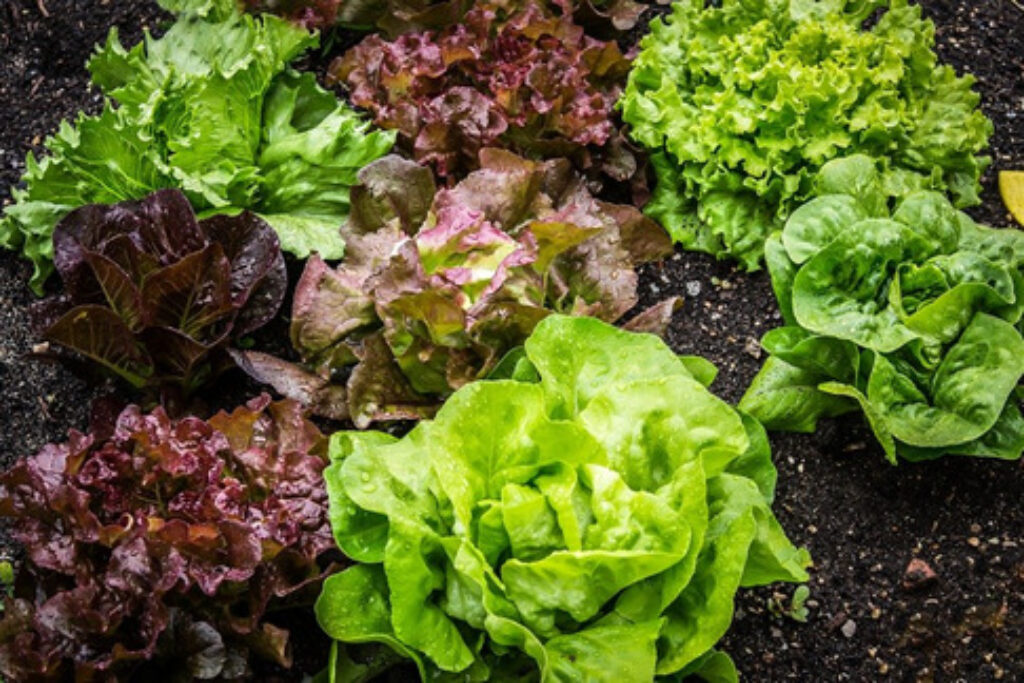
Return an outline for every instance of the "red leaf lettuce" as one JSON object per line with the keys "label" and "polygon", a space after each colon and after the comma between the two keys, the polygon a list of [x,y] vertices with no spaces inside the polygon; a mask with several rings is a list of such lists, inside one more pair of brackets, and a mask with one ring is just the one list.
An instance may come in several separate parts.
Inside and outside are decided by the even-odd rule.
{"label": "red leaf lettuce", "polygon": [[[351,418],[361,427],[376,419],[415,418],[432,414],[439,400],[458,387],[490,372],[506,352],[522,344],[538,322],[554,311],[615,321],[637,304],[635,264],[663,257],[672,250],[663,230],[632,207],[605,203],[594,199],[566,160],[530,162],[503,150],[483,149],[479,169],[453,188],[437,191],[429,169],[392,155],[364,167],[351,193],[352,211],[345,230],[348,256],[337,270],[312,257],[296,289],[292,314],[292,341],[311,373],[261,353],[237,354],[241,365],[251,374],[289,396],[311,404],[316,412],[335,418]],[[677,302],[671,300],[638,317],[637,325],[647,328],[663,326]]]}
{"label": "red leaf lettuce", "polygon": [[249,11],[260,12],[271,11],[276,14],[287,17],[308,29],[327,29],[336,24],[367,28],[375,26],[392,37],[408,31],[440,28],[457,22],[471,5],[472,0],[240,0]]}
{"label": "red leaf lettuce", "polygon": [[441,30],[406,33],[391,41],[379,35],[369,36],[332,64],[329,76],[347,86],[352,104],[370,110],[379,126],[396,130],[417,160],[431,164],[441,177],[460,176],[476,168],[479,149],[498,145],[530,156],[571,157],[578,167],[624,181],[637,174],[637,162],[625,144],[612,114],[631,63],[614,43],[587,37],[564,6],[558,15],[538,0],[529,0],[511,10],[492,2],[475,5],[462,20]]}
{"label": "red leaf lettuce", "polygon": [[238,677],[245,674],[250,651],[289,667],[288,632],[264,619],[267,610],[314,598],[323,574],[315,559],[332,545],[322,476],[326,441],[294,401],[271,403],[266,394],[229,413],[222,412],[207,421],[192,417],[171,421],[161,407],[146,415],[133,405],[124,410],[113,425],[96,425],[89,435],[71,431],[67,443],[46,445],[38,454],[21,460],[0,479],[0,515],[13,518],[12,535],[27,547],[27,557],[0,625],[0,673],[14,680],[114,680],[146,663],[161,662],[160,680],[172,679],[168,667],[185,680]]}

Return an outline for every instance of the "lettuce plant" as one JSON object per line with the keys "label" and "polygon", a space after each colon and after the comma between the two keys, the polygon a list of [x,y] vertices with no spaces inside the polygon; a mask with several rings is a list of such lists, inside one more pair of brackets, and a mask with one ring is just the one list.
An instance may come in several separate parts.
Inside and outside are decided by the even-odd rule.
{"label": "lettuce plant", "polygon": [[309,29],[328,29],[337,23],[350,27],[377,28],[393,37],[406,32],[441,28],[457,23],[473,3],[468,0],[255,0],[242,0],[242,4],[249,10],[257,12],[270,11],[290,19]]}
{"label": "lettuce plant", "polygon": [[[554,311],[618,320],[637,303],[635,264],[668,255],[672,246],[662,230],[634,208],[596,201],[566,161],[531,162],[503,150],[483,150],[479,169],[453,188],[437,191],[430,169],[392,155],[364,167],[352,192],[352,212],[347,226],[348,256],[336,270],[315,257],[310,260],[294,294],[291,339],[310,372],[260,353],[237,354],[240,364],[258,379],[334,418],[352,418],[361,427],[376,419],[415,418],[432,413],[440,399],[461,385],[488,374],[508,350],[522,343],[539,321]],[[630,323],[644,328],[665,323],[676,302],[669,300]]]}
{"label": "lettuce plant", "polygon": [[277,236],[269,225],[250,212],[197,221],[187,198],[177,190],[161,190],[138,202],[86,206],[72,211],[57,225],[53,236],[56,266],[64,283],[64,292],[37,305],[46,339],[93,362],[137,388],[177,393],[184,397],[232,363],[223,349],[229,342],[264,325],[277,313],[285,294],[287,275]]}
{"label": "lettuce plant", "polygon": [[889,210],[884,175],[869,157],[859,156],[827,163],[818,181],[818,196],[794,212],[781,232],[768,239],[765,253],[786,326],[767,333],[761,343],[772,354],[739,405],[772,429],[813,431],[818,418],[862,409],[890,461],[927,459],[950,454],[1016,459],[1024,452],[1024,423],[1019,404],[1021,378],[1024,373],[1024,232],[980,227],[937,192],[913,191]]}
{"label": "lettuce plant", "polygon": [[725,0],[710,5],[703,0],[677,0],[668,21],[655,20],[636,60],[620,105],[634,139],[651,149],[658,183],[647,211],[687,248],[733,258],[749,269],[759,267],[766,237],[783,224],[789,213],[809,197],[817,170],[830,159],[861,153],[885,162],[881,181],[893,196],[922,188],[950,192],[957,207],[978,203],[978,177],[990,160],[977,154],[986,146],[993,126],[978,109],[971,76],[958,78],[952,68],[936,63],[933,23],[922,19],[920,8],[903,0],[820,0]]}
{"label": "lettuce plant", "polygon": [[572,157],[581,168],[603,173],[622,182],[637,173],[637,162],[623,142],[613,118],[613,108],[630,65],[615,43],[588,38],[573,21],[570,13],[556,14],[540,0],[527,0],[506,10],[499,4],[476,4],[461,21],[442,30],[407,33],[391,41],[377,35],[369,36],[333,64],[330,74],[348,88],[352,104],[370,110],[379,126],[396,131],[417,160],[431,164],[442,177],[463,175],[476,167],[479,149],[497,145],[529,156]]}
{"label": "lettuce plant", "polygon": [[332,545],[322,473],[327,442],[294,401],[273,403],[265,395],[230,413],[220,413],[207,421],[191,417],[172,422],[160,407],[148,415],[131,405],[112,424],[95,425],[89,435],[72,431],[66,444],[49,444],[34,456],[20,460],[0,480],[0,514],[11,519],[12,535],[26,547],[27,556],[0,622],[0,672],[10,680],[126,680],[130,673],[138,680],[228,680],[244,675],[251,653],[290,666],[289,631],[265,618],[271,611],[312,600],[324,574],[316,559]]}
{"label": "lettuce plant", "polygon": [[99,116],[80,115],[75,126],[66,123],[46,143],[49,154],[38,161],[29,155],[23,188],[12,191],[16,202],[6,209],[0,225],[0,245],[21,249],[36,265],[32,283],[37,292],[52,269],[54,225],[67,213],[82,205],[139,199],[159,188],[180,188],[202,215],[235,213],[247,208],[260,215],[277,230],[283,249],[304,258],[314,248],[327,258],[340,258],[344,248],[338,230],[348,211],[348,190],[359,167],[387,152],[393,144],[393,132],[367,132],[368,123],[316,84],[314,76],[288,70],[287,63],[316,42],[315,37],[274,16],[256,18],[231,12],[225,17],[187,12],[159,39],[149,38],[129,51],[122,49],[115,29],[88,64],[94,82],[110,99]]}
{"label": "lettuce plant", "polygon": [[[160,4],[171,11],[191,11],[218,16],[226,15],[236,6],[253,13],[272,13],[286,18],[307,29],[327,31],[338,24],[350,29],[375,28],[392,38],[411,32],[443,29],[458,23],[473,6],[472,0],[237,0],[160,0]],[[596,35],[631,30],[648,5],[634,0],[584,0],[579,3],[568,3],[563,0],[544,0],[560,13],[574,12],[574,18]],[[522,5],[521,0],[504,0],[499,4],[506,12]],[[667,4],[669,0],[656,0],[660,4]]]}
{"label": "lettuce plant", "polygon": [[238,0],[240,4],[247,10],[256,13],[271,12],[289,19],[310,30],[329,28],[337,22],[339,17],[339,12],[344,6],[352,3],[340,0]]}
{"label": "lettuce plant", "polygon": [[555,315],[540,323],[525,345],[516,379],[480,381],[456,391],[432,421],[423,421],[401,440],[380,432],[338,432],[332,437],[326,477],[332,529],[340,549],[359,563],[326,580],[315,609],[322,628],[341,643],[381,642],[414,662],[424,680],[451,673],[465,680],[613,680],[647,682],[659,677],[717,672],[717,681],[737,680],[730,660],[712,648],[730,625],[736,589],[778,581],[806,581],[807,551],[792,546],[770,510],[776,476],[763,428],[709,393],[688,367],[705,376],[709,364],[701,359],[680,359],[655,336],[625,332],[596,320]]}
{"label": "lettuce plant", "polygon": [[[653,3],[639,2],[635,0],[583,0],[576,3],[577,7],[575,14],[576,19],[589,29],[602,33],[628,31],[634,27],[642,14]],[[657,5],[668,5],[671,0],[655,0]]]}

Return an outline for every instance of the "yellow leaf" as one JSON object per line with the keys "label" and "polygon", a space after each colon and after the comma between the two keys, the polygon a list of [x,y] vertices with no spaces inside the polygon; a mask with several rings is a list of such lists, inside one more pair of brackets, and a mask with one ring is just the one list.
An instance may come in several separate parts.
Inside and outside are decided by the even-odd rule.
{"label": "yellow leaf", "polygon": [[1024,171],[1015,170],[1011,171],[999,171],[999,188],[1004,204],[1019,224],[1024,225]]}

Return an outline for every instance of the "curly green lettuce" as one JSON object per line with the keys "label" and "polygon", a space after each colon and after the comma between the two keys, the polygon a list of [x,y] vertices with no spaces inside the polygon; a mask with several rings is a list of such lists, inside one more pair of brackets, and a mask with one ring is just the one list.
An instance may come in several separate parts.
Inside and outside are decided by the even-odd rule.
{"label": "curly green lettuce", "polygon": [[[940,65],[933,50],[934,28],[908,0],[823,0],[725,0],[710,7],[702,0],[677,0],[667,21],[653,21],[619,104],[634,139],[652,150],[658,185],[646,210],[686,248],[735,259],[750,270],[760,266],[765,238],[784,223],[790,212],[810,197],[815,173],[830,159],[861,153],[884,162],[882,181],[892,195],[923,189],[949,192],[958,208],[978,203],[978,178],[990,160],[978,153],[986,147],[993,125],[979,110],[972,76],[958,77],[950,66]],[[867,29],[864,20],[884,9]]]}
{"label": "curly green lettuce", "polygon": [[53,268],[52,232],[57,222],[75,208],[93,203],[109,204],[141,198],[160,188],[182,189],[201,217],[251,210],[276,229],[283,249],[303,258],[315,249],[326,258],[340,258],[345,248],[338,230],[348,214],[348,191],[360,167],[390,151],[394,133],[368,130],[369,123],[316,84],[314,76],[290,71],[288,63],[316,43],[316,37],[280,19],[210,11],[205,15],[186,11],[160,39],[150,37],[130,50],[122,48],[114,28],[88,64],[94,82],[109,99],[99,116],[80,115],[75,125],[66,122],[46,143],[48,154],[38,160],[29,154],[22,188],[13,190],[14,201],[0,221],[0,246],[21,250],[36,266],[31,286],[38,291]]}
{"label": "curly green lettuce", "polygon": [[600,680],[646,683],[658,677],[719,672],[722,682],[736,678],[728,657],[712,648],[730,626],[737,588],[779,581],[805,581],[809,555],[788,540],[770,509],[776,475],[762,427],[709,393],[688,368],[704,376],[709,365],[701,359],[681,359],[655,336],[622,331],[594,319],[554,315],[541,322],[526,343],[515,379],[479,381],[456,392],[432,421],[422,422],[401,440],[380,432],[338,432],[332,437],[327,480],[332,528],[339,547],[358,564],[327,580],[315,609],[322,628],[342,644],[381,642],[415,663],[423,680],[457,673],[461,680],[567,681]]}
{"label": "curly green lettuce", "polygon": [[770,429],[813,431],[819,418],[862,409],[889,460],[924,460],[949,454],[1014,459],[1024,453],[1024,421],[1019,404],[1021,378],[1024,374],[1024,231],[978,226],[940,194],[928,190],[910,193],[889,210],[883,175],[869,157],[857,156],[826,164],[818,181],[818,196],[794,212],[781,232],[770,237],[765,247],[768,265],[786,325],[767,333],[761,343],[771,355],[739,405]]}

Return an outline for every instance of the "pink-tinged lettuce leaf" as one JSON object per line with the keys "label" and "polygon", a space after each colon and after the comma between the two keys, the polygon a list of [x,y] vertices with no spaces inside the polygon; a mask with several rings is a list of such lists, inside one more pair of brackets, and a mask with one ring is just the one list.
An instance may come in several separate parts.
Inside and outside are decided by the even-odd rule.
{"label": "pink-tinged lettuce leaf", "polygon": [[598,179],[605,172],[617,181],[638,176],[641,168],[628,148],[622,145],[613,111],[631,64],[614,42],[598,40],[584,34],[565,7],[555,10],[539,0],[511,3],[483,3],[473,6],[460,21],[436,30],[407,32],[393,39],[372,34],[333,63],[328,76],[348,87],[351,103],[370,111],[380,127],[397,130],[401,141],[419,161],[430,164],[440,176],[460,178],[479,167],[479,150],[496,145],[530,157],[571,158],[579,169]]}
{"label": "pink-tinged lettuce leaf", "polygon": [[[604,27],[607,32],[609,28],[615,31],[628,31],[635,26],[640,17],[650,5],[632,0],[581,0],[574,16],[580,24],[589,27]],[[658,0],[658,4],[668,4],[668,0]]]}
{"label": "pink-tinged lettuce leaf", "polygon": [[[353,191],[353,213],[344,231],[349,248],[348,258],[335,270],[316,257],[310,260],[295,292],[290,336],[303,361],[303,367],[255,352],[234,354],[248,374],[323,415],[352,420],[361,428],[376,420],[419,418],[431,414],[443,398],[461,386],[487,375],[510,349],[520,346],[540,321],[553,312],[595,316],[615,322],[637,304],[635,265],[667,256],[672,247],[664,231],[634,208],[594,200],[582,179],[566,160],[529,161],[504,150],[486,149],[480,153],[479,168],[453,187],[437,190],[429,173],[414,162],[388,156],[364,168]],[[642,316],[639,325],[652,329],[669,320],[673,305]]]}
{"label": "pink-tinged lettuce leaf", "polygon": [[641,312],[622,325],[622,328],[634,332],[642,332],[664,336],[671,322],[673,314],[682,306],[683,300],[679,297],[671,297]]}
{"label": "pink-tinged lettuce leaf", "polygon": [[[240,0],[240,4],[251,12],[271,12],[285,17],[307,29],[328,29],[337,24],[355,28],[369,28],[374,26],[393,37],[407,32],[442,28],[458,22],[473,3],[469,0]],[[183,0],[189,4],[209,5],[212,0]]]}
{"label": "pink-tinged lettuce leaf", "polygon": [[263,620],[268,610],[301,604],[313,598],[324,573],[316,560],[332,546],[322,474],[326,441],[295,401],[272,403],[265,395],[230,413],[220,413],[207,421],[192,417],[172,421],[161,408],[148,414],[131,405],[110,424],[87,436],[72,430],[66,443],[46,445],[37,455],[20,460],[0,480],[0,515],[11,518],[12,535],[28,549],[28,558],[18,578],[13,601],[0,620],[0,673],[12,680],[105,680],[126,677],[141,665],[161,667],[189,679],[236,678],[245,674],[250,654],[265,656],[286,667],[291,661],[287,632]]}
{"label": "pink-tinged lettuce leaf", "polygon": [[87,206],[70,213],[54,231],[55,263],[65,285],[65,292],[41,304],[45,338],[77,356],[89,359],[138,388],[153,391],[175,390],[187,395],[231,364],[222,352],[227,343],[262,326],[275,315],[283,300],[287,279],[278,239],[271,226],[247,211],[235,216],[217,216],[198,222],[185,195],[175,190],[162,190],[138,202]]}

